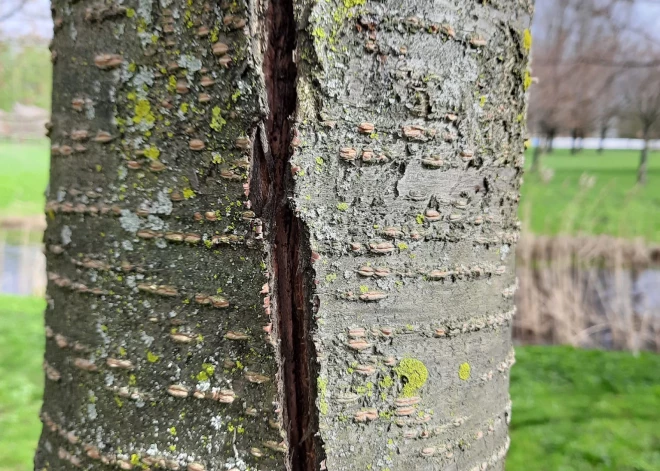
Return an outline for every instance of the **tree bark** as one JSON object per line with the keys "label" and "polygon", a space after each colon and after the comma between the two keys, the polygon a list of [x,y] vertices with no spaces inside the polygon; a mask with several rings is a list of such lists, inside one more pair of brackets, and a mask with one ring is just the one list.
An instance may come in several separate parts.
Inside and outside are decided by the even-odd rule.
{"label": "tree bark", "polygon": [[411,469],[502,470],[508,443],[508,375],[513,359],[510,331],[515,283],[512,254],[518,237],[517,206],[524,148],[527,60],[525,33],[533,7],[527,1],[470,1],[459,10],[450,2],[320,2],[283,0],[226,4],[139,0],[99,4],[54,0],[52,159],[45,239],[49,272],[44,427],[35,460],[36,469],[94,468],[198,470],[245,469]]}

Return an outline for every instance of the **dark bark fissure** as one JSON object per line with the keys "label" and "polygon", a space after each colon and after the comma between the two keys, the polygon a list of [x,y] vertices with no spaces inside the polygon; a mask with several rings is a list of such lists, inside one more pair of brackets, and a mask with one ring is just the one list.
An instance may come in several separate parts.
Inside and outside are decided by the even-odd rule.
{"label": "dark bark fissure", "polygon": [[315,385],[312,380],[314,349],[310,332],[311,314],[310,296],[313,280],[311,269],[311,249],[304,225],[296,216],[289,202],[294,183],[290,165],[292,131],[291,120],[296,110],[296,82],[297,70],[293,58],[296,42],[295,20],[292,0],[269,0],[266,17],[267,47],[264,62],[264,72],[270,112],[266,121],[267,151],[261,153],[262,159],[260,177],[268,188],[268,196],[265,204],[268,215],[269,241],[271,245],[271,276],[274,281],[273,304],[280,355],[280,378],[283,384],[283,415],[289,443],[288,467],[293,471],[317,470],[318,452],[316,441]]}

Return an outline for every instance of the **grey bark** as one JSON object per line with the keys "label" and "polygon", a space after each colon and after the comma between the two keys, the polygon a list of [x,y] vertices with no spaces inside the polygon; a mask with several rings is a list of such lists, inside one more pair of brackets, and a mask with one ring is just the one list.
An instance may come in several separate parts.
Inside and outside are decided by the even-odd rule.
{"label": "grey bark", "polygon": [[48,193],[46,242],[49,274],[44,428],[35,460],[36,469],[233,469],[430,469],[465,470],[504,469],[510,413],[508,375],[513,359],[510,331],[515,283],[513,256],[519,225],[516,218],[523,153],[527,52],[522,39],[533,9],[529,1],[366,3],[361,0],[215,4],[140,0],[100,4],[55,0],[54,78],[51,181]]}
{"label": "grey bark", "polygon": [[[509,334],[514,287],[513,246],[518,236],[516,213],[523,152],[524,125],[515,118],[525,110],[524,83],[527,55],[522,39],[532,9],[528,2],[384,2],[353,9],[322,2],[310,6],[311,45],[299,53],[297,144],[292,161],[300,171],[296,181],[295,205],[309,229],[318,283],[315,340],[320,370],[317,402],[320,412],[320,433],[329,470],[368,469],[503,469],[509,415],[508,372],[514,358]],[[359,26],[344,30],[335,25],[333,18],[353,15]],[[297,7],[301,23],[306,17],[306,3]]]}

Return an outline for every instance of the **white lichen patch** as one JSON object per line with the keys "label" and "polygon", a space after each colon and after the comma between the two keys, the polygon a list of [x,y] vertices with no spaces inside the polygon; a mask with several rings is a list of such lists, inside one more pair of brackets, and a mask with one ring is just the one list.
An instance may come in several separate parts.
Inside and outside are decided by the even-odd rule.
{"label": "white lichen patch", "polygon": [[66,246],[70,244],[71,242],[72,231],[70,227],[68,225],[64,225],[61,231],[60,237],[61,236],[62,245]]}
{"label": "white lichen patch", "polygon": [[179,58],[178,63],[179,66],[184,69],[188,71],[188,79],[192,80],[193,74],[197,72],[202,69],[202,64],[201,60],[193,56],[184,54]]}
{"label": "white lichen patch", "polygon": [[500,258],[503,262],[505,259],[510,251],[510,247],[507,243],[500,248]]}
{"label": "white lichen patch", "polygon": [[139,0],[137,11],[138,15],[148,24],[151,24],[152,20],[152,14],[153,0]]}
{"label": "white lichen patch", "polygon": [[154,215],[150,214],[147,219],[147,223],[146,226],[150,229],[158,231],[159,230],[165,229],[167,226],[165,222],[160,218]]}
{"label": "white lichen patch", "polygon": [[86,405],[87,411],[87,415],[90,420],[95,420],[98,416],[96,409],[96,407],[94,403],[90,403]]}
{"label": "white lichen patch", "polygon": [[143,343],[147,346],[151,346],[155,340],[154,337],[150,336],[144,332],[141,332],[140,337]]}
{"label": "white lichen patch", "polygon": [[210,422],[212,427],[216,430],[220,430],[223,426],[223,422],[221,417],[219,416],[215,416],[211,418]]}
{"label": "white lichen patch", "polygon": [[153,214],[170,215],[172,212],[173,204],[171,200],[167,195],[166,191],[160,191],[157,195],[157,200],[151,204],[151,211]]}
{"label": "white lichen patch", "polygon": [[146,99],[147,95],[147,91],[153,86],[154,82],[154,74],[152,70],[146,67],[139,67],[138,72],[136,72],[131,81],[132,85],[136,88],[135,89],[136,94],[139,98]]}
{"label": "white lichen patch", "polygon": [[129,210],[125,209],[121,211],[121,216],[119,217],[119,221],[121,226],[124,230],[133,234],[137,233],[140,228],[141,222],[139,216]]}

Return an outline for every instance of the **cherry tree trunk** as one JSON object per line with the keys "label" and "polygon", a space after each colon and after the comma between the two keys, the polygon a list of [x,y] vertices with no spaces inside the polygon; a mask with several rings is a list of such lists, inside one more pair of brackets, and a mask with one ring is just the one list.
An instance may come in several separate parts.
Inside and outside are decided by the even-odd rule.
{"label": "cherry tree trunk", "polygon": [[510,336],[515,282],[513,254],[518,234],[517,211],[524,147],[531,3],[527,0],[404,2],[366,0],[292,1],[123,0],[98,3],[52,0],[55,35],[52,46],[54,69],[51,175],[47,207],[48,294],[43,431],[35,461],[35,469],[304,470],[504,470],[511,406],[508,392],[509,370],[514,360]]}

